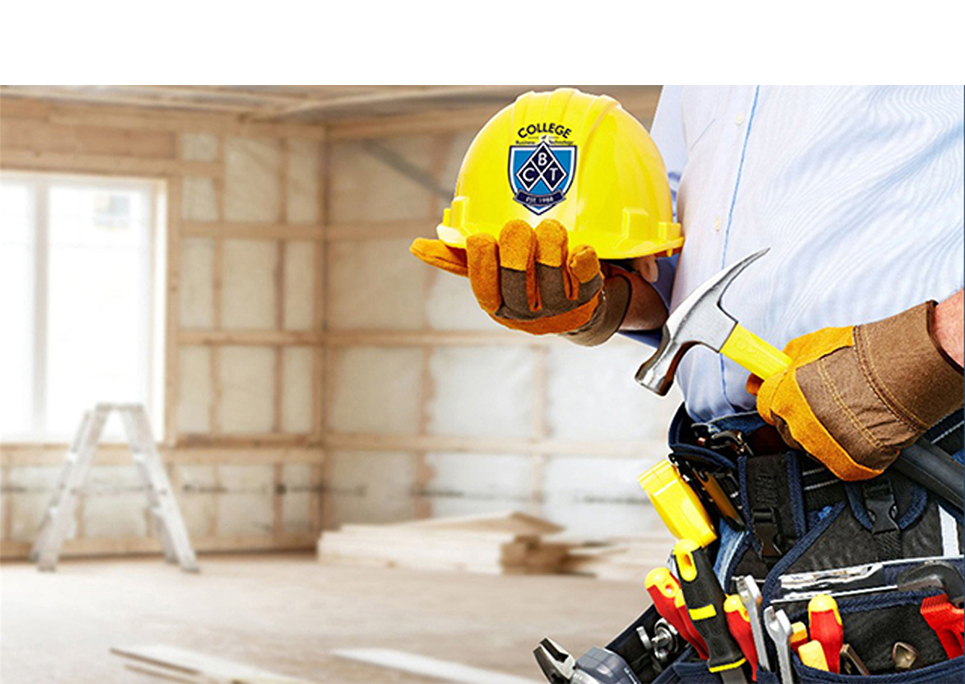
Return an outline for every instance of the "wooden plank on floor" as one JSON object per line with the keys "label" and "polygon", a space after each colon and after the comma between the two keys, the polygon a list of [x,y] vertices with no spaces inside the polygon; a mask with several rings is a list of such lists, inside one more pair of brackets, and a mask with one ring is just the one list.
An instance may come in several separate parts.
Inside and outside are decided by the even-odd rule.
{"label": "wooden plank on floor", "polygon": [[457,684],[540,684],[540,681],[457,663],[389,649],[345,649],[331,652],[334,656],[406,672],[430,677]]}
{"label": "wooden plank on floor", "polygon": [[216,682],[224,681],[236,684],[314,684],[306,680],[294,678],[263,670],[241,663],[163,644],[152,644],[136,646],[110,648],[113,654],[158,668],[165,669],[174,676],[185,676],[199,678],[203,681],[210,680]]}

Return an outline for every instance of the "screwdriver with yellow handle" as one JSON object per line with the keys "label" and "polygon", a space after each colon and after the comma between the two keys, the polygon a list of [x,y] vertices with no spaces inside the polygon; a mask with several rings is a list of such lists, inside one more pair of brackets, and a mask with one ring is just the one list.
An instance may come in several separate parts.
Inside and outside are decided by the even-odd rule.
{"label": "screwdriver with yellow handle", "polygon": [[739,646],[731,636],[724,608],[725,596],[704,548],[695,540],[685,539],[676,543],[673,551],[682,590],[688,613],[695,628],[705,642],[708,653],[707,667],[710,672],[718,674],[725,684],[746,684],[747,679],[742,668],[746,660]]}

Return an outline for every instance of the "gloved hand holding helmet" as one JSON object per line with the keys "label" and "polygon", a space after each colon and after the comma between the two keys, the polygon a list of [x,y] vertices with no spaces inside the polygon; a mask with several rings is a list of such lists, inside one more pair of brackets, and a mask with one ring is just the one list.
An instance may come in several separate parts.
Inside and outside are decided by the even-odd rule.
{"label": "gloved hand holding helmet", "polygon": [[464,159],[456,185],[455,197],[437,229],[438,240],[417,239],[410,248],[414,255],[429,264],[468,278],[481,307],[501,325],[535,334],[564,333],[580,344],[600,344],[620,328],[632,294],[626,273],[604,261],[632,261],[643,274],[653,277],[655,257],[677,252],[683,243],[679,224],[673,222],[670,192],[662,159],[643,126],[609,96],[591,96],[572,89],[561,89],[548,93],[527,93],[494,116],[476,136]]}

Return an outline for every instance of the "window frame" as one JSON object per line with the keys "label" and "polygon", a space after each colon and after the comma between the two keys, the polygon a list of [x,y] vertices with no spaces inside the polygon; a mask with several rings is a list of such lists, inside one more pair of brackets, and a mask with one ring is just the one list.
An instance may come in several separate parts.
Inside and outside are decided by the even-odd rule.
{"label": "window frame", "polygon": [[[50,200],[54,187],[72,187],[145,192],[148,197],[148,226],[144,251],[140,265],[144,272],[137,299],[146,310],[136,323],[140,329],[137,335],[143,348],[139,356],[137,372],[144,378],[143,403],[150,419],[156,442],[164,439],[164,360],[166,317],[165,313],[166,261],[166,209],[167,181],[163,178],[24,171],[3,169],[2,178],[3,183],[28,185],[32,194],[32,245],[33,255],[30,291],[32,295],[32,357],[31,387],[33,410],[28,431],[13,434],[13,439],[3,438],[6,443],[41,444],[62,444],[71,442],[75,428],[68,434],[50,431],[46,423],[46,411],[48,403],[48,369],[49,241],[51,226]],[[124,441],[122,434],[106,432],[101,442],[110,444]],[[82,416],[77,415],[78,426]]]}

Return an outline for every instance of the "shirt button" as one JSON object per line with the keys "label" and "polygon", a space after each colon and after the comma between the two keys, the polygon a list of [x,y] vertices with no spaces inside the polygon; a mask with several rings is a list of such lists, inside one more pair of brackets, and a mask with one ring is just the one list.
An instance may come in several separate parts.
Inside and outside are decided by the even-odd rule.
{"label": "shirt button", "polygon": [[735,117],[735,124],[737,125],[741,125],[744,121],[744,115],[741,113]]}
{"label": "shirt button", "polygon": [[721,227],[721,220],[720,216],[717,216],[714,221],[714,230],[718,232],[720,231]]}

